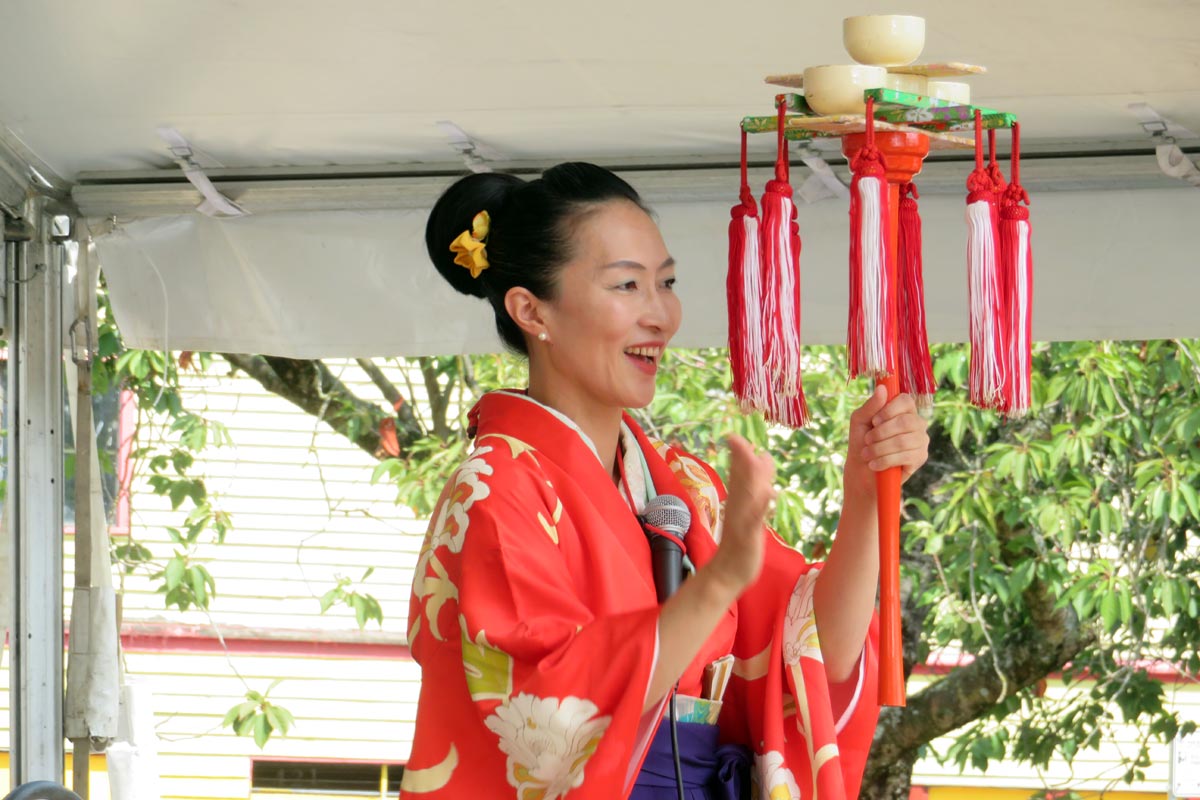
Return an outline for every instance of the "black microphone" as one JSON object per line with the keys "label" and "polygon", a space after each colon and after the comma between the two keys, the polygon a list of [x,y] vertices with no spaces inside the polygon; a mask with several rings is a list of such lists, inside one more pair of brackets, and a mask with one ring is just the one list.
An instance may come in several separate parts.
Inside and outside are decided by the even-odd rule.
{"label": "black microphone", "polygon": [[681,544],[690,525],[690,510],[681,498],[669,495],[658,495],[647,503],[640,518],[649,539],[652,553],[652,568],[657,598],[660,604],[673,595],[679,589],[683,572],[683,551]]}

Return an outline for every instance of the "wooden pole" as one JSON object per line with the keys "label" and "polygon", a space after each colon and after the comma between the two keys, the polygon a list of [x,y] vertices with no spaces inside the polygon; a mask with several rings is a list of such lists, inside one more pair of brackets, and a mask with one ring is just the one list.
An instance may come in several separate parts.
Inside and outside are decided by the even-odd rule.
{"label": "wooden pole", "polygon": [[91,749],[90,738],[72,739],[72,791],[83,800],[89,800],[90,780],[90,757]]}
{"label": "wooden pole", "polygon": [[[901,468],[895,467],[877,474],[877,490],[880,561],[880,652],[879,703],[889,706],[905,706],[906,692],[903,666],[901,612],[899,583],[899,525],[901,502]],[[897,287],[899,187],[918,173],[929,150],[929,138],[921,133],[875,131],[875,144],[884,157],[889,190],[889,228],[887,265],[890,286]],[[843,138],[843,152],[850,160],[865,143],[865,134],[849,134]],[[899,375],[894,372],[878,381],[886,387],[889,401],[899,394]],[[894,287],[891,296],[893,325],[898,326],[898,297]],[[898,346],[899,338],[893,330],[893,340]],[[893,363],[900,364],[898,352]]]}

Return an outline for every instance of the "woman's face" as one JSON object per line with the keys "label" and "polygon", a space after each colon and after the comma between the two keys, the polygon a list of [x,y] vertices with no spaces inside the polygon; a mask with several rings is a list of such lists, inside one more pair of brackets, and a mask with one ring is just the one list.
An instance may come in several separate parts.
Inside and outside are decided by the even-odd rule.
{"label": "woman's face", "polygon": [[647,213],[631,202],[620,200],[603,203],[576,224],[574,239],[574,257],[560,272],[557,298],[545,305],[544,314],[548,343],[535,349],[535,357],[543,357],[547,376],[556,382],[556,391],[568,391],[582,399],[620,408],[646,406],[653,400],[656,375],[664,350],[681,323],[681,304],[673,289],[676,268],[656,224]]}

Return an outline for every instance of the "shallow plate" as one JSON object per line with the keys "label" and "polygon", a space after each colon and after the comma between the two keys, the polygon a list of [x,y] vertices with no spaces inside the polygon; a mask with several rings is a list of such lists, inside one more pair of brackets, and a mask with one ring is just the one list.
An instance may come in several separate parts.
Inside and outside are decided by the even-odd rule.
{"label": "shallow plate", "polygon": [[791,74],[769,75],[764,78],[764,82],[771,85],[775,85],[790,88],[803,89],[803,73],[797,73]]}
{"label": "shallow plate", "polygon": [[888,67],[888,71],[893,73],[918,75],[930,78],[943,78],[985,74],[987,71],[986,67],[958,62],[944,62],[946,63],[916,64],[904,66]]}
{"label": "shallow plate", "polygon": [[[986,74],[987,67],[958,62],[944,62],[946,63],[915,64],[904,66],[886,67],[890,73],[918,75],[929,78],[940,78],[959,77]],[[767,84],[797,89],[803,89],[803,73],[791,73],[767,75],[763,80]]]}

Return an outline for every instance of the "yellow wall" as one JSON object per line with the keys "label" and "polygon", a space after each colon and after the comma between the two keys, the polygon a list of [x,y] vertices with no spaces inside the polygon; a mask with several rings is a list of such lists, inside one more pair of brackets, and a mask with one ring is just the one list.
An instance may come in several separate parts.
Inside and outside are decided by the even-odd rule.
{"label": "yellow wall", "polygon": [[[935,787],[928,790],[928,800],[1029,800],[1032,791],[1028,789],[1003,789],[948,787]],[[1079,793],[1083,800],[1164,800],[1168,796],[1164,793],[1131,792],[1111,791],[1102,793],[1098,792],[1083,792]]]}
{"label": "yellow wall", "polygon": [[[108,800],[109,790],[106,759],[103,754],[91,754],[89,759],[90,777],[89,784],[90,796],[92,800]],[[11,779],[10,766],[10,753],[6,751],[0,751],[0,791],[8,793]],[[65,786],[73,789],[72,774],[74,759],[68,748],[65,758],[64,771],[66,778]]]}

